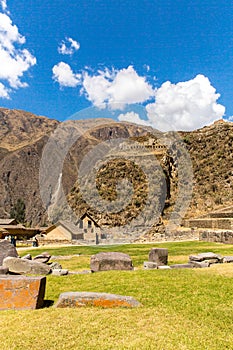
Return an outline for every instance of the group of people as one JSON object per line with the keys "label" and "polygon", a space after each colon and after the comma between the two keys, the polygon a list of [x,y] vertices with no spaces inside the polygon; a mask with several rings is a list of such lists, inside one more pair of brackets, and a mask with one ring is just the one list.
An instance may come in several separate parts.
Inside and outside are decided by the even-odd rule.
{"label": "group of people", "polygon": [[5,236],[5,239],[10,241],[13,246],[16,247],[17,236],[16,238],[16,236],[8,235],[10,236]]}
{"label": "group of people", "polygon": [[[5,240],[6,240],[10,241],[13,246],[16,247],[17,236],[8,235],[10,236],[5,236]],[[32,246],[34,247],[38,247],[38,239],[34,236],[32,240]]]}

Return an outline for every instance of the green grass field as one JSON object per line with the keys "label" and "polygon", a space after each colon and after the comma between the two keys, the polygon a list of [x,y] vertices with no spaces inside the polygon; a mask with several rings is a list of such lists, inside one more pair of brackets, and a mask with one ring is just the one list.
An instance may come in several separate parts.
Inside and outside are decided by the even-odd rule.
{"label": "green grass field", "polygon": [[[173,243],[111,246],[106,247],[82,247],[76,246],[60,248],[46,249],[52,255],[64,255],[81,254],[66,260],[59,260],[63,267],[72,270],[80,270],[89,269],[90,256],[100,251],[118,251],[126,253],[132,257],[135,271],[113,271],[82,275],[76,275],[59,277],[47,276],[46,299],[56,301],[60,293],[66,291],[88,291],[114,293],[132,296],[141,302],[142,306],[135,309],[104,309],[98,308],[58,309],[52,307],[33,311],[1,311],[0,326],[0,348],[5,350],[22,349],[38,350],[63,349],[145,349],[174,350],[193,349],[233,349],[233,264],[219,264],[206,269],[160,270],[144,271],[142,267],[143,261],[148,260],[148,252],[153,246],[167,247],[169,251],[169,264],[187,262],[189,254],[210,251],[226,255],[233,255],[233,246],[214,243],[194,242]],[[34,256],[45,250],[40,248],[26,250]],[[24,255],[25,251],[19,254]]]}

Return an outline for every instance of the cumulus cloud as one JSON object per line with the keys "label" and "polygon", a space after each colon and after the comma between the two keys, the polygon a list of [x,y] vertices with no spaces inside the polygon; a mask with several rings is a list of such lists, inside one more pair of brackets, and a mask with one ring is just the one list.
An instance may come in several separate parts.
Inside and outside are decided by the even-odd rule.
{"label": "cumulus cloud", "polygon": [[118,117],[119,120],[133,122],[143,125],[151,126],[162,131],[178,130],[189,131],[208,125],[223,117],[225,113],[225,107],[217,102],[220,96],[210,82],[208,78],[200,74],[190,80],[174,84],[169,81],[162,84],[159,88],[155,89],[147,80],[145,76],[140,76],[135,70],[133,66],[119,70],[106,68],[93,73],[87,68],[79,74],[75,74],[69,65],[61,62],[53,68],[53,79],[58,82],[61,86],[80,87],[80,93],[84,95],[95,107],[102,109],[107,107],[113,110],[123,110],[126,106],[139,103],[145,106],[147,121],[144,114],[142,119],[139,114],[134,112],[121,113]]}
{"label": "cumulus cloud", "polygon": [[[0,80],[1,84],[0,91],[0,97],[5,98],[9,98],[9,92],[15,89],[28,86],[26,82],[22,82],[21,80],[25,72],[32,66],[36,64],[36,58],[26,49],[18,48],[26,42],[25,37],[20,34],[16,25],[13,25],[11,20],[9,16],[5,13],[0,13]],[[3,8],[7,4],[4,0],[1,4]]]}
{"label": "cumulus cloud", "polygon": [[90,76],[86,71],[83,75],[83,87],[82,92],[84,92],[88,100],[92,102],[95,107],[105,107],[107,106],[113,109],[123,109],[125,105],[144,102],[150,99],[153,94],[153,87],[147,82],[145,77],[139,76],[132,66],[128,66],[130,67],[119,70],[110,70],[106,69],[103,71],[99,70],[98,74]]}
{"label": "cumulus cloud", "polygon": [[67,36],[60,44],[58,48],[58,52],[63,55],[70,55],[74,54],[75,51],[79,50],[80,46],[80,44],[78,42],[71,38],[67,38]]}
{"label": "cumulus cloud", "polygon": [[53,67],[52,72],[53,70],[53,79],[57,82],[58,82],[61,87],[74,87],[78,86],[81,82],[81,74],[76,74],[74,73],[69,65],[63,62],[61,62],[59,63]]}
{"label": "cumulus cloud", "polygon": [[174,130],[185,130],[187,131],[199,128],[209,124],[221,118],[225,112],[225,107],[216,102],[221,95],[216,93],[216,89],[212,86],[208,78],[202,75],[198,75],[193,79],[175,84],[168,81],[155,91],[155,102],[147,105],[146,108],[148,115],[148,119],[151,125],[163,131]]}
{"label": "cumulus cloud", "polygon": [[148,121],[141,119],[138,113],[132,112],[128,112],[124,114],[121,114],[118,116],[118,120],[121,121],[125,121],[138,124],[147,126],[150,125]]}
{"label": "cumulus cloud", "polygon": [[[161,87],[155,90],[155,102],[147,104],[146,108],[148,120],[147,123],[157,129],[162,131],[179,130],[190,131],[208,125],[221,118],[222,118],[225,112],[225,107],[217,103],[217,101],[220,96],[210,82],[208,78],[202,75],[198,75],[193,79],[175,84],[168,81],[164,83]],[[145,121],[137,116],[126,114],[123,118],[121,115],[121,120],[124,120],[137,123],[145,123]]]}

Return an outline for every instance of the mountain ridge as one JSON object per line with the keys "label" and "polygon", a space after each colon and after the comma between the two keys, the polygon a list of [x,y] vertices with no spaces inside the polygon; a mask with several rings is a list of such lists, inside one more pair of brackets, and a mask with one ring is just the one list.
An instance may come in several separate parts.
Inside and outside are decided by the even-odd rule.
{"label": "mountain ridge", "polygon": [[[42,154],[50,135],[61,123],[46,117],[37,116],[31,113],[18,110],[0,109],[0,217],[9,217],[11,209],[19,198],[23,199],[26,205],[26,222],[30,225],[43,225],[48,224],[48,218],[40,196],[39,179],[39,171]],[[193,184],[194,188],[191,202],[186,217],[194,217],[206,214],[210,211],[232,204],[233,162],[233,122],[219,121],[211,125],[191,132],[180,132],[179,134],[186,146],[192,161],[194,179]],[[64,166],[65,172],[62,182],[65,192],[74,207],[76,200],[73,190],[77,179],[77,170],[83,156],[94,146],[110,137],[135,138],[140,135],[140,126],[131,127],[126,123],[116,122],[110,126],[98,127],[81,137],[78,144],[73,145],[65,159]],[[172,194],[167,210],[167,214],[172,210],[175,200],[174,194]],[[176,184],[177,180],[174,170],[170,179],[173,188]],[[101,178],[98,178],[100,188]],[[166,221],[166,212],[164,218]]]}

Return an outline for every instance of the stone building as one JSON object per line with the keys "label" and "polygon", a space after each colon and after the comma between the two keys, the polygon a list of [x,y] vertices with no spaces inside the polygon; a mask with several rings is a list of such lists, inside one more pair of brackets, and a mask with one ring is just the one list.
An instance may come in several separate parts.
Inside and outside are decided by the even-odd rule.
{"label": "stone building", "polygon": [[55,224],[47,228],[43,233],[43,241],[52,242],[64,242],[79,241],[85,243],[89,243],[98,244],[101,233],[100,227],[96,222],[89,214],[85,213],[79,220],[76,224],[70,221],[59,221]]}

